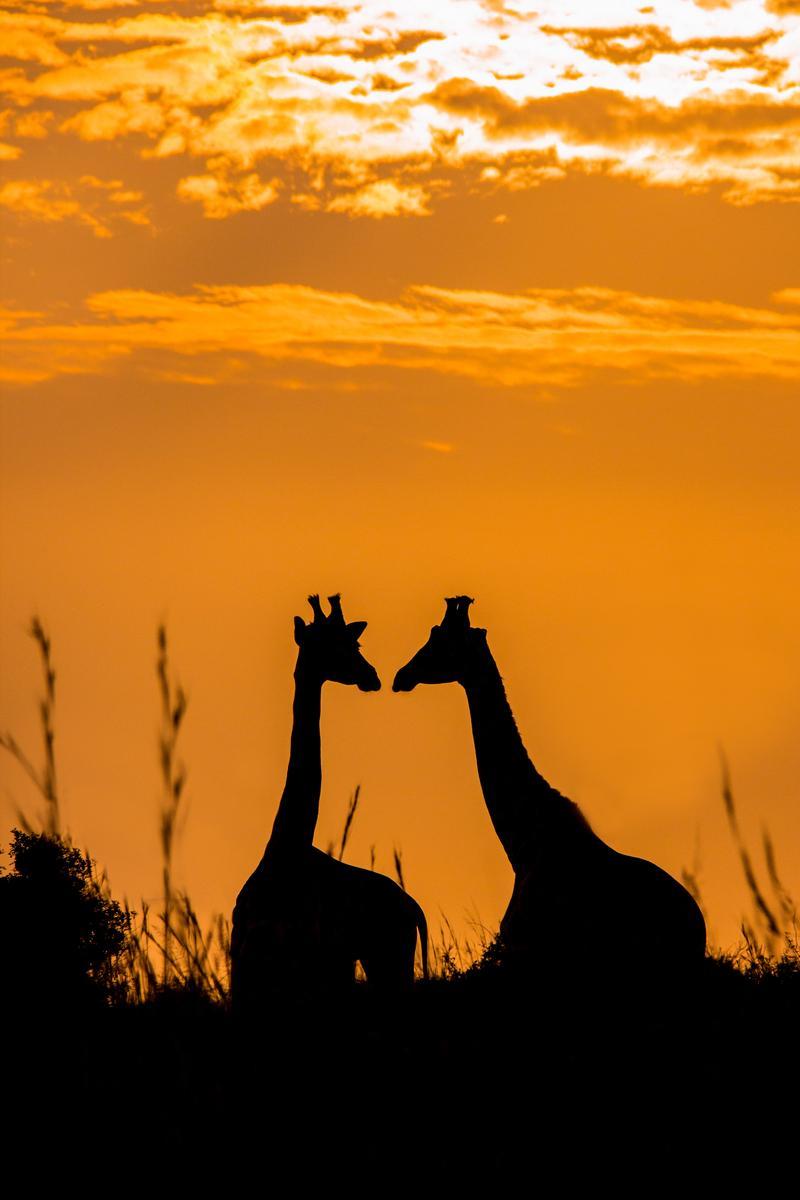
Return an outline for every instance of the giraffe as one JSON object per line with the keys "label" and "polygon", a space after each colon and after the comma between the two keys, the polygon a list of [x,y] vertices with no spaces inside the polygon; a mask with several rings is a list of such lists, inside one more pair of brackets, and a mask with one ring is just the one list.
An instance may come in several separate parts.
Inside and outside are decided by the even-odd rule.
{"label": "giraffe", "polygon": [[378,674],[361,654],[358,640],[367,622],[345,623],[339,595],[329,597],[330,613],[326,618],[317,595],[309,596],[314,621],[294,618],[294,636],[298,647],[289,763],[285,785],[264,854],[237,897],[233,914],[231,948],[231,998],[235,1009],[251,1011],[268,997],[313,995],[345,989],[353,982],[356,960],[360,961],[369,984],[383,992],[399,991],[413,982],[417,931],[420,936],[423,972],[427,978],[427,928],[423,911],[412,897],[386,876],[343,863],[313,846],[322,782],[320,724],[322,686],[327,681],[356,686],[363,692],[380,690]]}
{"label": "giraffe", "polygon": [[515,721],[497,665],[488,646],[486,630],[470,626],[469,596],[447,598],[444,620],[432,629],[429,640],[395,676],[393,691],[409,692],[418,684],[459,683],[466,691],[480,783],[491,821],[514,872],[513,892],[500,926],[500,941],[511,962],[530,965],[547,959],[563,966],[589,963],[603,971],[632,971],[641,979],[669,971],[683,977],[704,959],[706,939],[705,922],[697,903],[681,884],[652,862],[615,851],[594,832],[577,805],[546,782],[530,760]]}

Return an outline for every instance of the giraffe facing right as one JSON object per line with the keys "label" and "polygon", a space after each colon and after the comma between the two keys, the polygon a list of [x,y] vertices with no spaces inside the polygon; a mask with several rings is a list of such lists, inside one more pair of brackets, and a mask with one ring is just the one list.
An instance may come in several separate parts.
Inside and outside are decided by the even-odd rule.
{"label": "giraffe facing right", "polygon": [[375,692],[381,687],[376,671],[361,653],[359,639],[367,625],[364,621],[345,623],[339,594],[329,597],[330,613],[326,618],[317,595],[308,597],[314,616],[309,625],[297,616],[294,625],[298,654],[294,675],[293,725],[286,781],[264,854],[237,897],[232,924],[232,1002],[238,1011],[259,1013],[265,1003],[278,996],[299,997],[346,992],[353,981],[356,961],[361,963],[369,985],[385,995],[407,991],[413,982],[416,942],[419,932],[423,974],[427,977],[427,927],[424,914],[417,902],[392,880],[382,874],[343,863],[312,845],[318,817],[322,778],[320,723],[322,689],[326,681],[357,687],[361,692]]}

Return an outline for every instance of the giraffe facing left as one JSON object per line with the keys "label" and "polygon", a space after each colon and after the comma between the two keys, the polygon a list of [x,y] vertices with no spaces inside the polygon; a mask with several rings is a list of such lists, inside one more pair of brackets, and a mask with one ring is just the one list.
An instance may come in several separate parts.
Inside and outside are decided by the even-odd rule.
{"label": "giraffe facing left", "polygon": [[269,839],[258,866],[241,889],[234,908],[231,948],[233,1006],[240,1011],[257,1011],[262,1001],[279,996],[309,996],[345,990],[354,980],[356,961],[360,962],[369,984],[384,992],[402,991],[413,982],[417,932],[420,937],[423,971],[427,977],[427,928],[423,911],[416,901],[387,876],[340,862],[312,845],[318,817],[322,778],[320,725],[322,685],[328,680],[368,692],[380,690],[378,674],[361,653],[359,641],[367,622],[345,622],[339,594],[329,597],[330,612],[326,617],[317,594],[309,597],[314,620],[293,619],[298,655],[294,675],[293,724],[287,777]]}

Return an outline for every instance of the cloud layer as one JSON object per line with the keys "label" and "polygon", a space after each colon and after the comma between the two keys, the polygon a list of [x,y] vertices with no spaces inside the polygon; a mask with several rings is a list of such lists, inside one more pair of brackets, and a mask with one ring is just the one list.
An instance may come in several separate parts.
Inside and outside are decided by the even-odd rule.
{"label": "cloud layer", "polygon": [[[61,374],[107,371],[123,356],[166,378],[213,383],[255,374],[267,377],[291,363],[319,364],[352,373],[366,367],[434,371],[497,386],[571,386],[604,372],[616,372],[629,382],[668,377],[689,381],[728,376],[800,380],[800,290],[788,288],[774,296],[771,307],[753,308],[710,301],[675,300],[598,288],[540,289],[517,294],[457,290],[418,285],[393,302],[293,285],[278,284],[258,287],[199,287],[185,296],[126,289],[89,296],[84,315],[71,323],[54,323],[43,313],[6,311],[1,317],[6,348],[3,370],[8,382],[32,383]],[[184,371],[175,364],[189,359],[202,364]]]}
{"label": "cloud layer", "polygon": [[[781,0],[726,6],[671,0],[647,6],[616,0],[603,24],[592,1],[510,5],[474,0],[407,1],[394,12],[374,0],[272,4],[256,0],[136,4],[111,0],[72,0],[39,4],[12,3],[0,22],[1,51],[9,64],[0,74],[4,99],[2,156],[15,163],[21,180],[32,140],[68,138],[97,145],[129,139],[133,153],[150,164],[154,181],[161,160],[176,160],[183,168],[176,195],[213,220],[260,209],[278,200],[365,218],[422,217],[462,178],[477,188],[532,187],[569,173],[606,172],[645,184],[698,190],[717,185],[733,204],[799,200],[800,196],[800,21],[796,4]],[[27,214],[44,219],[42,207],[30,206]]]}

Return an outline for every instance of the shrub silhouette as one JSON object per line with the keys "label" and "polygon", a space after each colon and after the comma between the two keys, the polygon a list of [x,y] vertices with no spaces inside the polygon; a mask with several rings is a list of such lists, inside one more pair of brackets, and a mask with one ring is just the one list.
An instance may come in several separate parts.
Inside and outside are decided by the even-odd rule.
{"label": "shrub silhouette", "polygon": [[105,893],[89,857],[57,835],[13,830],[9,853],[14,872],[0,875],[0,945],[7,970],[6,1002],[44,1008],[102,1002],[110,998],[116,984],[117,958],[128,937],[129,918],[117,902]]}

